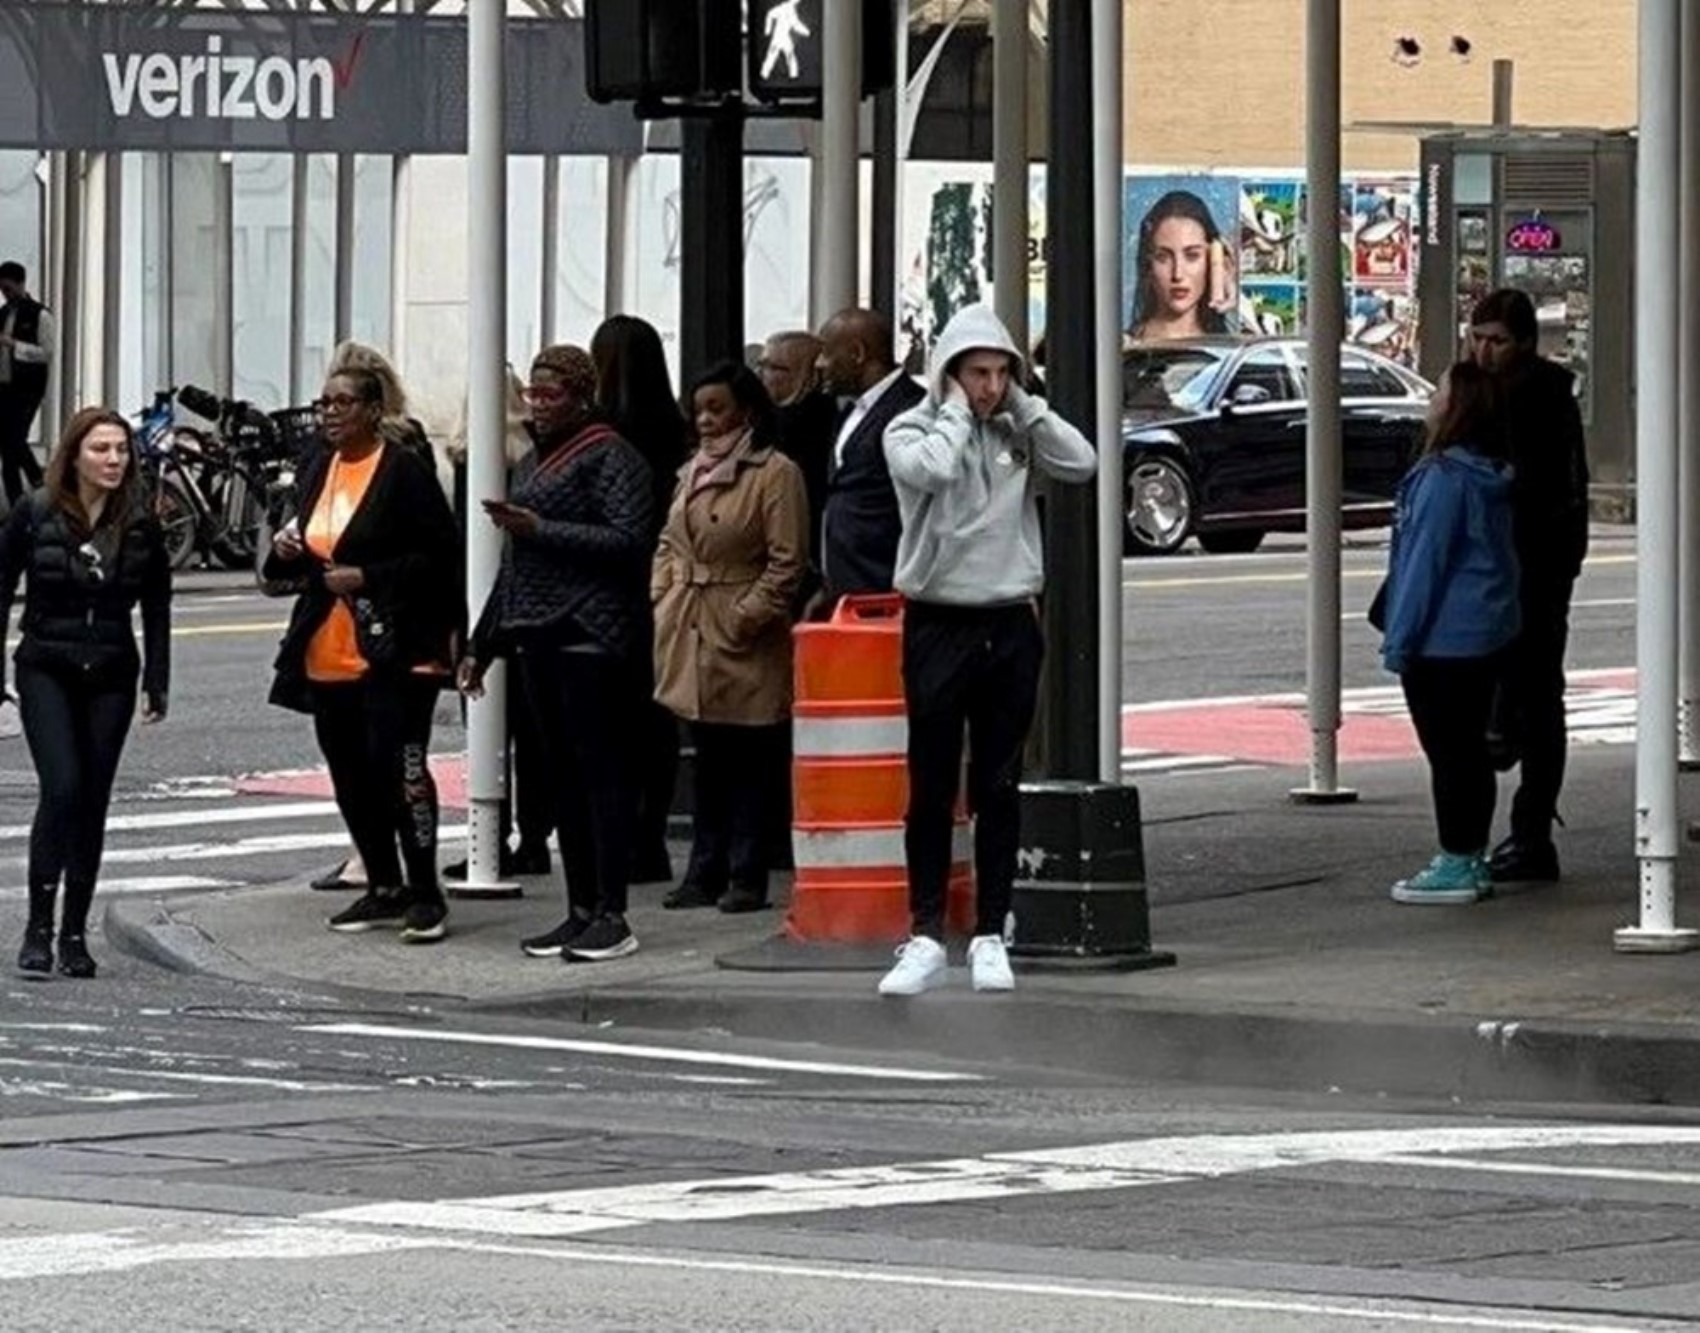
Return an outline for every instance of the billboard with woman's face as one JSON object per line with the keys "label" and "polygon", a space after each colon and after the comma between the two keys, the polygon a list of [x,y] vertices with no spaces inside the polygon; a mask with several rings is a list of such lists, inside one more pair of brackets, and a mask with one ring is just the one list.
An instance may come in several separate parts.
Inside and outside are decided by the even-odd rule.
{"label": "billboard with woman's face", "polygon": [[1157,341],[1233,332],[1238,326],[1240,189],[1237,178],[1135,176],[1127,181],[1126,205],[1129,222],[1125,328],[1135,341]]}

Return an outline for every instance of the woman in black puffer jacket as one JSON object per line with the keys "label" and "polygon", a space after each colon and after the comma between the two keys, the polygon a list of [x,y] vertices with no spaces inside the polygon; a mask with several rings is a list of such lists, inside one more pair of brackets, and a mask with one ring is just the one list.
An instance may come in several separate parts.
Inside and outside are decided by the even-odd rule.
{"label": "woman in black puffer jacket", "polygon": [[[107,809],[121,753],[136,709],[138,669],[142,678],[144,722],[157,722],[166,714],[169,671],[170,566],[159,527],[141,504],[131,428],[122,416],[102,408],[86,408],[71,419],[48,464],[44,488],[14,509],[0,538],[0,625],[6,624],[21,578],[27,586],[16,672],[21,720],[39,783],[39,798],[29,841],[28,919],[17,965],[26,972],[48,972],[53,966],[54,917],[61,879],[65,895],[58,935],[58,970],[67,977],[92,978],[97,968],[86,947],[86,925],[102,857]],[[142,607],[144,652],[139,655],[131,626],[132,609]]]}

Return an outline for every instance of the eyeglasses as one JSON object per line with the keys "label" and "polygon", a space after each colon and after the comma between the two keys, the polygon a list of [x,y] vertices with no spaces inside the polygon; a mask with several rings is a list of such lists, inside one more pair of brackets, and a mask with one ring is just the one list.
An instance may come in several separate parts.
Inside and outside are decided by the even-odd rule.
{"label": "eyeglasses", "polygon": [[557,385],[545,384],[526,385],[522,390],[522,395],[526,402],[542,404],[555,404],[565,399],[567,395],[565,389]]}
{"label": "eyeglasses", "polygon": [[364,404],[367,400],[351,394],[325,395],[311,404],[320,415],[329,415],[349,412]]}

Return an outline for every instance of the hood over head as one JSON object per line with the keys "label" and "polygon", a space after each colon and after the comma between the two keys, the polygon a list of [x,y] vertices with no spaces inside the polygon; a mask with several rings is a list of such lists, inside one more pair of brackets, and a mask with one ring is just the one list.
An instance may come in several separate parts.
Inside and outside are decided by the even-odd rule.
{"label": "hood over head", "polygon": [[990,350],[1008,354],[1012,359],[1012,378],[1019,382],[1025,378],[1025,360],[1008,331],[989,305],[977,303],[960,309],[947,323],[934,347],[928,362],[927,385],[930,398],[935,405],[944,401],[943,382],[947,367],[962,354],[978,350]]}

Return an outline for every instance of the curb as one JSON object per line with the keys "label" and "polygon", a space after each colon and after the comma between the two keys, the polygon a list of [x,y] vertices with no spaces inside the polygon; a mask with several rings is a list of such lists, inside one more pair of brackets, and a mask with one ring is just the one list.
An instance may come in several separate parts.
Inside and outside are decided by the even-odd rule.
{"label": "curb", "polygon": [[711,983],[644,991],[580,986],[492,1000],[396,994],[341,984],[307,982],[258,969],[171,913],[164,903],[115,898],[105,910],[105,932],[112,947],[168,970],[247,983],[307,985],[357,1003],[420,1001],[468,1015],[505,1016],[832,1046],[1047,1069],[1063,1077],[1107,1077],[1130,1081],[1493,1103],[1700,1106],[1700,1028],[1692,1032],[1643,1025],[1363,1015],[1324,1010],[1165,1005],[1162,1001],[1107,1004],[1084,997],[1021,993],[1007,998],[944,990],[910,1002],[799,986],[751,993]]}

